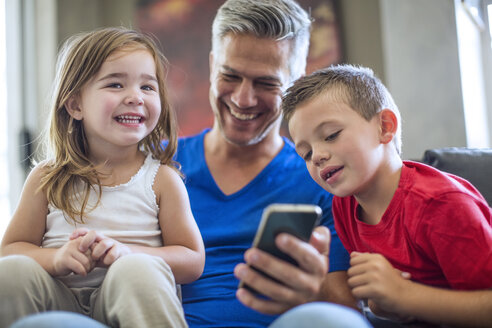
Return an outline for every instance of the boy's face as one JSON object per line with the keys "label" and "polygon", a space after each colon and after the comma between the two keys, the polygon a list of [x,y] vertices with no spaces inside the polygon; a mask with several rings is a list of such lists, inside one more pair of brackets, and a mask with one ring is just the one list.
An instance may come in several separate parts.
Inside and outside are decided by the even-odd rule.
{"label": "boy's face", "polygon": [[347,104],[333,99],[327,91],[320,95],[297,107],[289,122],[289,130],[296,147],[297,153],[305,160],[307,168],[312,178],[323,188],[337,196],[342,197],[353,195],[363,196],[373,185],[372,181],[376,177],[379,165],[383,157],[384,148],[380,140],[381,131],[379,115],[374,116],[370,121],[366,120]]}

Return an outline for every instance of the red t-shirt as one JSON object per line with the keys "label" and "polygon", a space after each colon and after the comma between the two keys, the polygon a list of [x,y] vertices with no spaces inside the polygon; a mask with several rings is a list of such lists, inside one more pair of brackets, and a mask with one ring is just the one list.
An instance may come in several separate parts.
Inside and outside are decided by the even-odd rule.
{"label": "red t-shirt", "polygon": [[420,163],[404,161],[398,187],[380,222],[376,225],[370,225],[358,220],[358,204],[354,197],[333,197],[333,211],[336,230],[343,244],[349,253],[353,251],[377,253],[382,254],[397,269],[411,273],[412,280],[429,285],[462,290],[487,289],[492,287],[492,211],[485,200],[471,184],[463,179]]}

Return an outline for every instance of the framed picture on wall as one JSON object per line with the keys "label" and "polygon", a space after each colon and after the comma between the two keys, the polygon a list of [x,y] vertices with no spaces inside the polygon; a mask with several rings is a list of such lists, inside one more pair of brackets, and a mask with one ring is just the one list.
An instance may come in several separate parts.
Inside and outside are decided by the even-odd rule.
{"label": "framed picture on wall", "polygon": [[[211,49],[211,30],[213,19],[223,0],[141,0],[137,2],[136,20],[138,29],[155,35],[160,42],[161,49],[169,61],[168,84],[172,103],[177,112],[180,135],[191,135],[199,132],[213,124],[213,114],[209,104],[209,53]],[[341,61],[342,55],[335,5],[335,0],[300,0],[299,4],[304,8],[309,11],[313,19],[313,24],[307,70],[309,74],[312,71]],[[286,134],[285,127],[282,133]]]}

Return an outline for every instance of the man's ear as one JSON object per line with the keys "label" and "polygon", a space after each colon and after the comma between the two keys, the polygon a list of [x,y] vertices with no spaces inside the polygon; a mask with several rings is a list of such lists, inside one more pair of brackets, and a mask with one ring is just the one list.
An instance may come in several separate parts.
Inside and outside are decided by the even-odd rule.
{"label": "man's ear", "polygon": [[398,124],[398,119],[394,112],[389,109],[384,109],[379,113],[380,121],[380,139],[381,143],[386,144],[392,141],[397,132]]}
{"label": "man's ear", "polygon": [[65,107],[70,116],[77,120],[82,120],[83,116],[79,103],[80,103],[79,98],[80,97],[75,96],[71,96],[68,100],[65,105]]}

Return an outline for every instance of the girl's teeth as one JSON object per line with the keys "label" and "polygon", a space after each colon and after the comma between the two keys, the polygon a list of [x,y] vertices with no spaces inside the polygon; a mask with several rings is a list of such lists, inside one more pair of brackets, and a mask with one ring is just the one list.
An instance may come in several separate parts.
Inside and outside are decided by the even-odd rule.
{"label": "girl's teeth", "polygon": [[124,115],[120,116],[118,116],[117,119],[120,122],[126,124],[136,124],[140,122],[141,118],[136,116]]}

